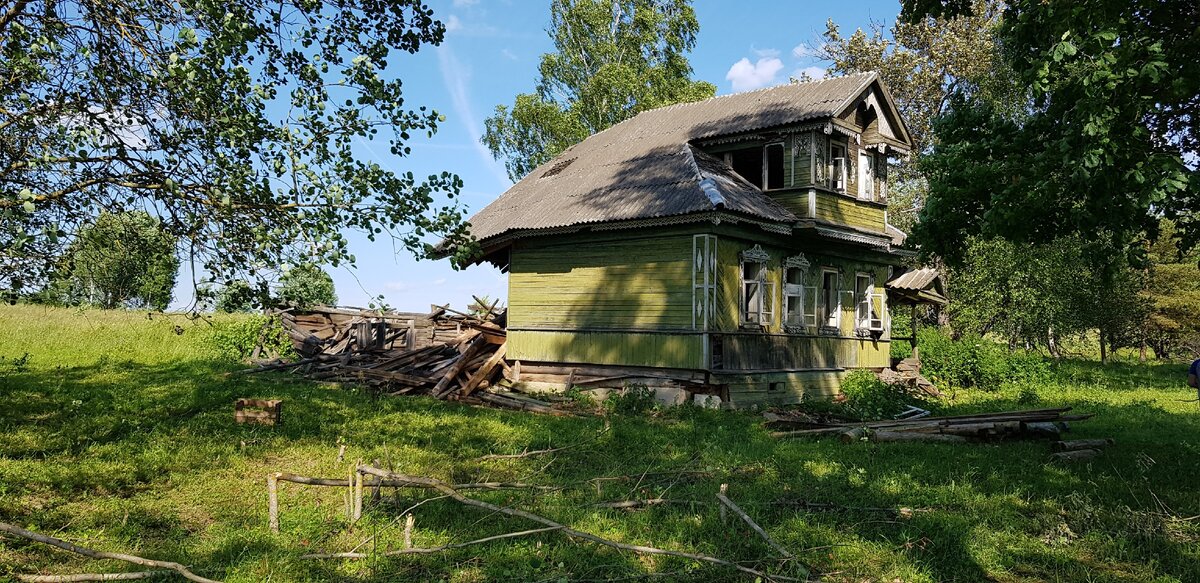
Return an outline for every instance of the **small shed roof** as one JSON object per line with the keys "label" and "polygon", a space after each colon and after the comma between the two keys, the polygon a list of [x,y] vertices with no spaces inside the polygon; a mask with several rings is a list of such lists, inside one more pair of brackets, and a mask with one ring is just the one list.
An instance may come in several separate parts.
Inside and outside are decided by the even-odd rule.
{"label": "small shed roof", "polygon": [[937,269],[929,267],[907,271],[889,281],[885,284],[887,289],[892,292],[891,296],[893,300],[902,303],[918,303],[944,305],[949,302],[945,295],[943,283]]}
{"label": "small shed roof", "polygon": [[793,84],[650,110],[595,134],[533,171],[470,219],[471,233],[482,242],[510,232],[559,228],[600,222],[667,217],[722,209],[773,222],[791,223],[799,219],[736,173],[721,160],[703,153],[690,144],[697,140],[833,117],[856,101],[879,77],[870,72],[810,82]]}

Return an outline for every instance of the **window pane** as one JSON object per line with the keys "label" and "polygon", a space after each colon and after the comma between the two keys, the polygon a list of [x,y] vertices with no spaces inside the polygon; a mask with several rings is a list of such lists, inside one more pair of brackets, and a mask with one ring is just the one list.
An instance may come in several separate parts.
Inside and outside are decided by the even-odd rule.
{"label": "window pane", "polygon": [[789,268],[785,270],[785,284],[795,285],[799,285],[803,283],[804,272],[802,270],[795,268]]}

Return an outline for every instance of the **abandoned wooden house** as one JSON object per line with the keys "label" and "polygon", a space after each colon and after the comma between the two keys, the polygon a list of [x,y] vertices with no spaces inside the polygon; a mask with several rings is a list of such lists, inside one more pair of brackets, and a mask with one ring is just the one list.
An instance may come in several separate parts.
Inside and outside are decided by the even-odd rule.
{"label": "abandoned wooden house", "polygon": [[727,405],[794,402],[806,395],[832,395],[848,369],[888,367],[891,335],[885,283],[899,273],[904,234],[888,224],[888,164],[911,148],[910,136],[888,92],[874,72],[719,97],[647,111],[592,136],[538,168],[469,220],[482,251],[478,258],[509,272],[507,356],[523,383],[618,385],[629,381],[719,395]]}

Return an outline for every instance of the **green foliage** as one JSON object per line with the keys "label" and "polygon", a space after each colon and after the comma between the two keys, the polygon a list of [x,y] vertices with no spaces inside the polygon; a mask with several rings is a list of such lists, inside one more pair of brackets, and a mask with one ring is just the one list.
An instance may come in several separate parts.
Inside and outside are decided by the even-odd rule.
{"label": "green foliage", "polygon": [[[1200,233],[1200,176],[1193,162],[1200,153],[1200,134],[1196,130],[1196,96],[1200,94],[1200,37],[1194,33],[1200,10],[1195,2],[1147,0],[1018,0],[1007,2],[999,34],[1006,61],[1031,95],[1026,107],[1008,112],[974,95],[957,95],[935,127],[937,143],[922,163],[931,190],[915,233],[925,252],[942,256],[951,263],[960,263],[967,237],[1004,238],[1017,243],[1048,243],[1065,236],[1108,242],[1108,249],[1092,256],[1102,258],[1117,253],[1138,258],[1144,238],[1154,238],[1161,214],[1180,219],[1183,247],[1192,247]],[[922,9],[941,14],[941,3],[916,0],[906,18],[923,18]]]}
{"label": "green foliage", "polygon": [[913,156],[897,162],[889,177],[889,222],[906,232],[910,231],[925,200],[928,186],[917,163],[935,140],[932,129],[933,120],[946,111],[949,94],[957,91],[968,92],[1009,109],[1018,108],[1023,98],[1014,81],[1014,72],[1003,62],[996,36],[1002,6],[993,0],[965,0],[975,10],[938,18],[930,17],[896,22],[888,31],[876,23],[869,32],[859,29],[844,37],[840,28],[833,20],[828,20],[819,51],[820,56],[831,63],[830,73],[843,74],[877,71],[893,97],[914,143]]}
{"label": "green foliage", "polygon": [[119,213],[102,212],[93,223],[81,228],[76,238],[67,248],[66,257],[41,298],[63,305],[92,305],[107,309],[122,308],[146,308],[163,311],[170,302],[180,262],[175,255],[177,241],[163,230],[161,222],[143,210]]}
{"label": "green foliage", "polygon": [[692,69],[685,55],[693,48],[699,25],[689,0],[552,0],[550,34],[555,51],[542,55],[535,92],[516,95],[513,106],[497,105],[494,115],[486,120],[483,140],[496,158],[504,161],[510,177],[514,182],[584,138],[629,118],[642,111],[676,103],[702,100],[715,95],[715,85],[691,80]]}
{"label": "green foliage", "polygon": [[[303,256],[321,264],[354,263],[346,242],[354,230],[373,240],[381,233],[394,233],[398,243],[420,257],[433,252],[424,242],[431,235],[466,244],[463,209],[456,203],[462,180],[447,172],[420,178],[401,169],[413,136],[432,136],[444,119],[438,112],[404,103],[397,59],[443,40],[445,26],[418,0],[281,1],[125,0],[98,3],[75,0],[34,0],[7,3],[0,16],[0,103],[4,103],[0,124],[0,290],[38,288],[64,251],[64,244],[100,213],[151,208],[164,219],[164,231],[182,241],[200,269],[221,283],[256,276],[262,266],[283,265]],[[357,143],[383,140],[385,160],[362,160]]]}
{"label": "green foliage", "polygon": [[255,315],[216,320],[208,332],[207,343],[217,357],[229,361],[242,361],[250,356],[255,348],[262,344],[262,355],[267,356],[294,357],[295,355],[289,338],[277,318],[262,315]]}
{"label": "green foliage", "polygon": [[658,407],[658,403],[656,399],[654,390],[643,384],[629,384],[621,391],[612,393],[605,399],[604,404],[606,410],[611,413],[626,415],[633,415],[642,414]]}
{"label": "green foliage", "polygon": [[235,280],[221,288],[216,295],[215,310],[222,313],[243,313],[250,312],[261,305],[260,299],[261,293],[244,280]]}
{"label": "green foliage", "polygon": [[1006,384],[1034,384],[1042,382],[1050,376],[1051,368],[1040,354],[1021,351],[1010,351],[1003,346],[992,341],[975,335],[965,335],[957,339],[952,339],[938,330],[930,328],[919,331],[919,346],[922,365],[922,374],[937,385],[946,388],[976,388],[987,391],[994,391]]}
{"label": "green foliage", "polygon": [[841,384],[841,390],[845,398],[844,406],[847,412],[860,421],[889,419],[905,410],[907,406],[917,404],[917,400],[908,394],[903,386],[888,384],[879,379],[875,373],[865,370],[853,370],[843,377]]}
{"label": "green foliage", "polygon": [[280,279],[280,285],[278,291],[278,301],[285,305],[305,308],[317,305],[323,305],[332,306],[337,304],[337,299],[332,278],[320,267],[310,264],[303,264],[286,271]]}
{"label": "green foliage", "polygon": [[1195,250],[1186,254],[1182,252],[1174,222],[1165,220],[1161,226],[1161,237],[1149,248],[1149,256],[1152,261],[1142,298],[1149,304],[1149,314],[1142,324],[1140,335],[1159,358],[1180,357],[1200,358],[1200,251]]}

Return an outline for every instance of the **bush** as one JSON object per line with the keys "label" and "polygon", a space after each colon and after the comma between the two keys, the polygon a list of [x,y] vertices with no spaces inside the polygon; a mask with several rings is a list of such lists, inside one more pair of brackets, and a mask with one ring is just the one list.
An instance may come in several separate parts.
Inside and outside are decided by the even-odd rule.
{"label": "bush", "polygon": [[658,406],[654,391],[643,384],[630,384],[622,391],[611,394],[603,403],[610,413],[635,415],[641,414],[654,409]]}
{"label": "bush", "polygon": [[239,361],[248,358],[262,339],[264,355],[276,355],[287,358],[295,356],[290,340],[280,324],[274,317],[260,315],[224,319],[214,322],[207,342],[218,357],[233,361]]}
{"label": "bush", "polygon": [[1034,353],[1011,352],[1005,347],[993,341],[978,336],[968,335],[954,341],[936,329],[925,329],[918,334],[923,374],[933,382],[948,388],[977,388],[989,391],[997,390],[1005,383],[1041,383],[1050,376],[1050,367],[1042,356]]}
{"label": "bush", "polygon": [[915,403],[916,399],[907,393],[903,386],[886,384],[872,372],[865,370],[853,370],[841,380],[841,391],[845,399],[843,406],[850,415],[861,420],[874,420],[887,419],[903,411],[910,405]]}

